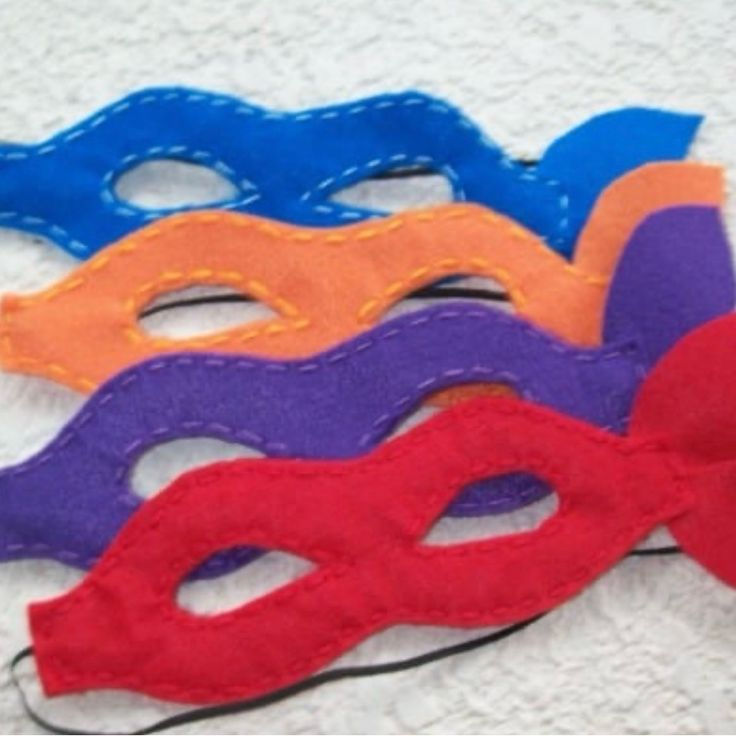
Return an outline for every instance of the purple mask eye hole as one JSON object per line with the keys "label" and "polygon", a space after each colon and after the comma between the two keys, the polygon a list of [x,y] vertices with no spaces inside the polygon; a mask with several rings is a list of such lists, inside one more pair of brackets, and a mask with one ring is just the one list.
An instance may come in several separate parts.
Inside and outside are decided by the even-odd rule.
{"label": "purple mask eye hole", "polygon": [[221,551],[211,556],[196,569],[205,570],[217,565],[217,561],[239,555],[244,559],[249,552],[253,561],[249,564],[216,577],[183,581],[177,590],[176,599],[178,607],[196,616],[215,615],[229,611],[263,597],[316,570],[317,566],[309,560],[278,550],[267,550],[254,547],[241,547]]}
{"label": "purple mask eye hole", "polygon": [[400,435],[423,423],[442,410],[471,399],[478,397],[516,397],[518,393],[510,383],[496,382],[469,381],[465,383],[457,383],[449,387],[426,394],[421,405],[402,416],[385,439],[389,439]]}
{"label": "purple mask eye hole", "polygon": [[442,546],[485,540],[534,531],[557,513],[559,498],[548,483],[536,475],[518,472],[510,473],[481,480],[464,487],[434,524],[424,538],[424,544]]}
{"label": "purple mask eye hole", "polygon": [[523,511],[529,507],[537,508],[547,498],[555,496],[553,490],[547,482],[529,473],[518,472],[474,482],[464,487],[448,508],[448,516],[459,518],[481,517],[490,516],[491,520],[497,516],[502,518]]}
{"label": "purple mask eye hole", "polygon": [[[503,515],[523,509],[540,501],[553,492],[551,487],[541,479],[527,473],[517,472],[500,477],[477,481],[465,486],[444,512],[448,517],[461,518]],[[458,385],[430,395],[423,405],[404,417],[394,428],[390,437],[396,437],[423,423],[443,409],[464,401],[480,396],[513,397],[519,394],[509,383],[482,382]]]}
{"label": "purple mask eye hole", "polygon": [[180,475],[190,470],[217,462],[246,458],[253,459],[265,457],[264,453],[245,444],[204,436],[182,438],[165,441],[150,448],[139,457],[129,471],[129,483],[131,491],[144,500],[151,498],[161,492]]}
{"label": "purple mask eye hole", "polygon": [[[264,453],[244,444],[208,437],[187,437],[161,442],[143,453],[128,470],[128,481],[131,492],[144,500],[149,499],[166,489],[170,483],[185,472],[216,462],[247,458],[255,459],[264,457]],[[237,569],[260,557],[264,551],[254,547],[238,547],[211,556],[192,572],[193,580],[203,580],[221,576],[228,577]]]}

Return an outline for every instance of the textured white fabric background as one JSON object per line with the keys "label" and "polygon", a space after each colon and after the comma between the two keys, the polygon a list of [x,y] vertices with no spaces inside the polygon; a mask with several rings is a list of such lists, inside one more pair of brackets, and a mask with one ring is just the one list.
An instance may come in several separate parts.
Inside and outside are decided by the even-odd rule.
{"label": "textured white fabric background", "polygon": [[[0,140],[34,141],[142,85],[180,83],[238,94],[263,105],[286,108],[307,107],[384,91],[416,87],[447,97],[461,106],[515,155],[534,156],[557,134],[600,109],[637,103],[700,111],[709,115],[693,155],[721,162],[736,172],[736,4],[731,0],[516,0],[353,0],[251,0],[247,2],[199,0],[0,0]],[[405,674],[337,684],[249,715],[218,720],[207,727],[229,733],[288,732],[594,732],[733,732],[736,728],[736,595],[686,558],[625,561],[577,598],[535,626],[504,644]],[[0,463],[15,462],[44,445],[79,406],[82,398],[41,380],[0,374]],[[53,562],[0,565],[0,659],[4,660],[29,641],[23,611],[29,601],[62,592],[81,576]],[[26,236],[0,230],[0,291],[40,288],[74,266],[66,255]],[[95,728],[124,728],[167,711],[133,695],[97,695],[40,705],[58,721]],[[351,660],[378,661],[460,638],[466,634],[401,629],[375,639]],[[239,578],[226,581],[218,588],[187,594],[202,605],[242,600],[244,592],[302,566],[275,556]],[[193,462],[206,456],[191,444],[163,450],[145,462],[143,484],[151,488],[170,476],[183,454]],[[4,674],[0,680],[0,732],[38,732],[24,716]],[[142,182],[151,194],[159,194],[173,183],[159,177]],[[195,725],[178,732],[195,733],[208,728]],[[735,209],[731,202],[728,221],[733,231]],[[374,187],[357,196],[378,197]]]}

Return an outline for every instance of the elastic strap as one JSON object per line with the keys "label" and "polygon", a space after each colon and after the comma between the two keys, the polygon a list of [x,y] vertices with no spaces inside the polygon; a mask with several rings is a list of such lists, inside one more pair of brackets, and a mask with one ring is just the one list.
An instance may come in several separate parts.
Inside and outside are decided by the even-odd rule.
{"label": "elastic strap", "polygon": [[[132,736],[158,733],[174,727],[228,715],[252,711],[282,701],[306,691],[314,689],[328,683],[345,679],[370,677],[404,671],[477,649],[509,637],[542,618],[544,613],[510,626],[461,643],[437,649],[430,652],[394,662],[372,665],[336,668],[322,672],[291,685],[259,697],[218,705],[192,709],[160,720],[142,729],[132,732]],[[33,656],[33,647],[27,647],[16,654],[8,664],[11,681],[17,691],[26,714],[37,725],[53,734],[88,736],[114,736],[109,732],[102,732],[96,729],[89,731],[67,728],[48,721],[31,707],[17,676],[17,667],[24,660]],[[680,554],[682,550],[676,546],[632,550],[627,556],[647,556]]]}
{"label": "elastic strap", "polygon": [[[437,175],[441,175],[440,172],[422,165],[410,165],[380,172],[370,176],[369,179],[377,180],[386,179],[397,179],[423,177]],[[528,169],[538,165],[539,160],[516,160],[515,163],[524,168]]]}
{"label": "elastic strap", "polygon": [[[410,658],[381,664],[338,668],[325,671],[260,697],[218,705],[192,709],[160,720],[142,729],[131,732],[132,736],[158,733],[171,728],[218,717],[252,711],[284,700],[306,691],[314,689],[328,683],[344,679],[370,677],[404,671],[459,654],[471,651],[504,639],[524,629],[547,614],[541,614],[510,626],[461,643],[441,648]],[[9,663],[11,681],[18,692],[23,707],[28,717],[40,727],[54,734],[88,736],[115,736],[110,732],[102,732],[97,729],[89,731],[64,727],[47,720],[32,708],[17,677],[17,666],[24,660],[33,656],[33,647],[27,647],[15,655]]]}
{"label": "elastic strap", "polygon": [[[474,288],[439,286],[432,285],[411,292],[404,298],[409,299],[456,299],[461,298],[503,302],[508,302],[508,295],[503,292]],[[187,306],[195,306],[218,303],[235,303],[250,302],[254,300],[246,294],[220,294],[210,296],[196,297],[154,305],[141,312],[140,317],[144,318],[160,312]]]}
{"label": "elastic strap", "polygon": [[679,554],[683,553],[681,547],[674,545],[672,546],[668,546],[653,548],[642,548],[633,550],[627,554],[630,556],[662,556]]}

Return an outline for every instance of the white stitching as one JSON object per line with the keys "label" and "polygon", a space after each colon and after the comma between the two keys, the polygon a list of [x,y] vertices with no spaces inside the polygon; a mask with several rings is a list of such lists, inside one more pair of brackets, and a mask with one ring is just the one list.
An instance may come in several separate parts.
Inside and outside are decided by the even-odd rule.
{"label": "white stitching", "polygon": [[[430,111],[449,113],[453,111],[429,98],[410,98],[402,101],[380,100],[367,104],[353,105],[346,108],[344,104],[309,112],[290,113],[269,111],[249,105],[238,99],[220,95],[218,96],[208,93],[188,93],[181,91],[159,91],[134,95],[128,99],[114,104],[101,112],[92,119],[74,126],[60,136],[57,142],[29,145],[25,151],[0,152],[0,160],[9,158],[18,159],[29,158],[38,155],[41,147],[55,149],[82,136],[109,118],[122,113],[135,105],[143,105],[152,103],[158,100],[171,101],[179,98],[188,103],[204,103],[213,107],[233,106],[236,114],[258,115],[266,119],[282,119],[290,117],[299,122],[314,119],[334,119],[346,115],[358,114],[375,109],[382,109],[400,104],[405,106],[416,105],[426,105]],[[477,128],[458,114],[458,118],[475,130]]]}
{"label": "white stitching", "polygon": [[154,146],[138,154],[131,154],[122,158],[120,162],[123,168],[111,169],[103,176],[100,196],[104,204],[112,206],[115,213],[124,216],[141,216],[147,219],[153,219],[170,214],[195,209],[201,209],[200,205],[180,206],[165,208],[144,208],[132,204],[126,205],[121,203],[126,201],[119,198],[114,191],[114,184],[123,175],[139,164],[159,158],[166,159],[167,156],[188,156],[197,162],[201,162],[226,178],[236,187],[255,193],[214,203],[210,206],[217,206],[221,209],[232,209],[257,201],[261,196],[256,185],[248,179],[236,180],[234,169],[208,151],[190,149],[183,145],[169,146]]}
{"label": "white stitching", "polygon": [[[404,99],[375,100],[369,104],[363,103],[349,106],[339,105],[317,111],[294,113],[272,112],[246,104],[235,98],[207,93],[193,93],[174,90],[141,93],[126,100],[113,104],[90,121],[81,123],[59,136],[57,142],[32,145],[21,151],[0,152],[0,160],[19,160],[50,153],[57,148],[79,138],[112,116],[120,114],[136,105],[149,104],[157,100],[170,101],[181,98],[186,103],[202,103],[215,107],[233,106],[235,114],[257,115],[264,119],[291,119],[297,123],[315,118],[334,119],[346,115],[357,115],[376,109],[385,109],[401,105],[405,107],[424,105],[428,111],[446,115],[453,115],[458,126],[477,133],[481,143],[492,150],[498,157],[500,165],[511,168],[517,165],[496,144],[489,140],[479,128],[458,111],[429,97],[411,97]],[[554,243],[559,244],[566,236],[569,225],[569,196],[561,188],[561,181],[541,179],[531,172],[527,172],[521,176],[560,191],[557,195],[562,212],[557,234],[551,237]],[[359,219],[371,215],[371,210],[361,211],[355,209],[339,212],[340,219]],[[321,190],[336,180],[352,174],[355,167],[349,167],[345,171],[320,183],[315,189]],[[73,251],[86,252],[92,249],[67,235],[65,242]],[[156,217],[160,214],[170,214],[172,209],[147,211],[150,217]],[[340,208],[323,205],[319,211],[324,214],[331,213]],[[122,207],[115,212],[122,215],[131,215],[136,211]],[[302,195],[301,201],[307,201],[313,196],[313,192],[308,192]],[[446,165],[442,167],[447,175],[452,169]],[[245,204],[253,202],[253,197],[240,203]],[[458,178],[456,174],[452,184],[457,184]]]}
{"label": "white stitching", "polygon": [[72,237],[68,231],[59,226],[41,218],[21,215],[17,212],[0,212],[0,227],[5,227],[12,228],[12,223],[19,223],[27,226],[34,231],[45,231],[55,241],[61,238],[67,247],[75,252],[84,255],[89,254],[90,250],[89,246]]}
{"label": "white stitching", "polygon": [[[329,177],[318,184],[312,189],[301,195],[300,201],[308,203],[320,191],[339,183],[342,178],[351,178],[365,168],[374,169],[391,163],[418,164],[428,166],[435,165],[438,171],[445,175],[452,185],[455,201],[466,201],[466,194],[462,186],[460,176],[450,164],[438,164],[431,156],[425,155],[410,156],[407,154],[399,153],[380,159],[374,159],[362,165],[352,165],[333,177]],[[322,214],[335,214],[344,219],[364,218],[371,215],[375,216],[388,213],[371,209],[360,210],[356,209],[346,209],[342,203],[330,204],[321,201],[312,208]],[[362,177],[356,176],[356,181],[360,181]],[[338,191],[344,187],[335,187]]]}

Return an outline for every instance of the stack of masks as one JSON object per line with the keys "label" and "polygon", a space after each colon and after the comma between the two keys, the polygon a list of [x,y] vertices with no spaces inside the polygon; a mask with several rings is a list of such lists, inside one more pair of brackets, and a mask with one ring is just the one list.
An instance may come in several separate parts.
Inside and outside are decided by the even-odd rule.
{"label": "stack of masks", "polygon": [[[38,672],[47,696],[113,687],[192,704],[252,703],[291,690],[371,635],[395,624],[429,624],[470,628],[526,622],[563,603],[611,567],[657,526],[665,524],[686,553],[728,584],[736,585],[736,412],[736,323],[731,255],[721,216],[725,188],[720,167],[683,161],[700,122],[699,117],[636,107],[593,117],[554,142],[537,162],[512,160],[453,106],[421,93],[391,94],[298,113],[272,112],[223,95],[173,88],[137,92],[41,144],[0,146],[0,225],[42,235],[85,262],[52,287],[33,294],[5,294],[0,315],[0,361],[6,370],[35,374],[90,395],[82,409],[43,451],[0,472],[0,559],[49,558],[90,571],[80,585],[57,599],[31,604],[28,614]],[[268,306],[277,316],[188,340],[153,337],[139,320],[161,295],[202,284],[224,286]],[[313,562],[313,571],[233,610],[204,617],[177,605],[177,590],[190,579],[222,575],[255,560],[265,550],[282,550]],[[123,175],[143,162],[170,159],[208,166],[231,183],[236,194],[203,210],[146,209],[121,200],[116,186]],[[141,456],[158,444],[185,437],[212,437],[255,448],[269,458],[221,462],[185,473],[147,502],[131,490],[131,472]],[[416,171],[440,172],[451,183],[454,204],[390,214],[338,203],[333,195],[368,178]],[[558,510],[534,530],[454,544],[430,545],[424,538],[440,516],[500,516],[552,494],[558,495]],[[463,298],[456,276],[489,277],[501,285],[515,313]],[[441,410],[426,423],[391,440],[394,429],[423,404]],[[418,294],[436,298],[436,303],[387,320],[385,314],[401,300]]]}

